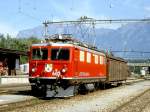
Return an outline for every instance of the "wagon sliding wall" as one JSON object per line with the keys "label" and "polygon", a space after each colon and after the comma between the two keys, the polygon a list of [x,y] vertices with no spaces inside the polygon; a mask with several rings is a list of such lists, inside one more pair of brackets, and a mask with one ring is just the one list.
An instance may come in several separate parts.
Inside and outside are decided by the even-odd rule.
{"label": "wagon sliding wall", "polygon": [[120,58],[110,57],[111,56],[107,57],[107,64],[108,62],[107,67],[107,73],[108,77],[107,75],[107,81],[113,82],[116,81],[121,81],[126,80],[126,77],[130,75],[129,72],[129,70],[127,64],[126,65],[127,62]]}

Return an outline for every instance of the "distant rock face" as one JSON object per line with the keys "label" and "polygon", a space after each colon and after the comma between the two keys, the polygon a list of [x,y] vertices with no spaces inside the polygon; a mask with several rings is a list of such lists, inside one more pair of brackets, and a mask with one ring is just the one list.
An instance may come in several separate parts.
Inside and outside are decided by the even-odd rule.
{"label": "distant rock face", "polygon": [[[48,29],[48,33],[51,34],[55,34],[60,33],[58,34],[65,33],[73,34],[73,36],[81,40],[81,41],[85,41],[90,43],[93,44],[95,43],[95,45],[102,49],[122,50],[126,50],[131,51],[131,50],[138,51],[150,51],[150,23],[131,23],[126,25],[125,25],[115,30],[111,29],[97,28],[95,30],[87,28],[86,26],[82,26],[82,28],[80,27],[81,28],[71,25],[73,26],[67,26],[63,27],[60,25],[51,25]],[[41,26],[39,26],[32,29],[29,29],[21,31],[18,33],[17,37],[22,38],[22,37],[25,38],[33,36],[38,38],[42,38],[43,36],[44,28]],[[141,56],[146,55],[150,56],[150,54],[135,54],[133,55],[137,55]],[[125,53],[121,55],[127,55],[130,53]],[[91,33],[86,33],[89,32]]]}
{"label": "distant rock face", "polygon": [[42,26],[40,26],[30,29],[28,29],[20,31],[19,32],[17,35],[18,38],[22,38],[35,37],[41,38],[43,34],[44,31]]}

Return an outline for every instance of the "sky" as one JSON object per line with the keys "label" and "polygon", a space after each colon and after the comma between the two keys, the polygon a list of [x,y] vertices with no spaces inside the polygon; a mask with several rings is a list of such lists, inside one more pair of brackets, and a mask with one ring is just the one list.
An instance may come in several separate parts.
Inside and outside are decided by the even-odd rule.
{"label": "sky", "polygon": [[75,20],[81,17],[81,16],[85,16],[97,19],[124,19],[131,18],[129,19],[135,18],[133,19],[149,18],[150,16],[150,1],[148,0],[0,0],[0,33],[5,34],[9,33],[11,35],[16,36],[19,31],[32,28],[41,25],[46,20],[51,20],[55,21],[64,20]]}

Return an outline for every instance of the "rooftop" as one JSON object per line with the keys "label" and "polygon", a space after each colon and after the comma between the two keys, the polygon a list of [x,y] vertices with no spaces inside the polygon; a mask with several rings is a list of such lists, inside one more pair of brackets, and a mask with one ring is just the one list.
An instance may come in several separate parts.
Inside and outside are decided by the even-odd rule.
{"label": "rooftop", "polygon": [[23,51],[16,50],[4,48],[0,48],[0,53],[5,53],[14,54],[27,56],[27,52]]}

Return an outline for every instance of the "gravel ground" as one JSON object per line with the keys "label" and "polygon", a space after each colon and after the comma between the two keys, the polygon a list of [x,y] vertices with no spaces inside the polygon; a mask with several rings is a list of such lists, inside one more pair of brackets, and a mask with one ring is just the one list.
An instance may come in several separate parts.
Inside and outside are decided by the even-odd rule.
{"label": "gravel ground", "polygon": [[150,112],[150,101],[148,105],[147,103],[147,105],[143,110],[142,112]]}
{"label": "gravel ground", "polygon": [[149,90],[145,92],[140,96],[135,98],[130,102],[126,103],[126,104],[121,106],[121,108],[119,108],[116,110],[113,111],[116,112],[150,112],[150,90]]}
{"label": "gravel ground", "polygon": [[[38,104],[31,107],[32,106],[21,108],[22,109],[18,109],[8,112],[110,112],[114,110],[119,107],[125,103],[138,96],[144,92],[149,90],[150,88],[150,81],[142,81],[144,82],[139,82],[129,85],[127,85],[115,88],[105,90],[101,90],[90,93],[86,95],[77,95],[77,96],[66,99],[64,99],[48,100],[50,101],[42,104]],[[150,106],[149,102],[145,102],[148,103],[143,110],[143,112],[148,112]],[[147,101],[147,98],[146,100],[143,101]],[[145,94],[148,95],[150,94]]]}

